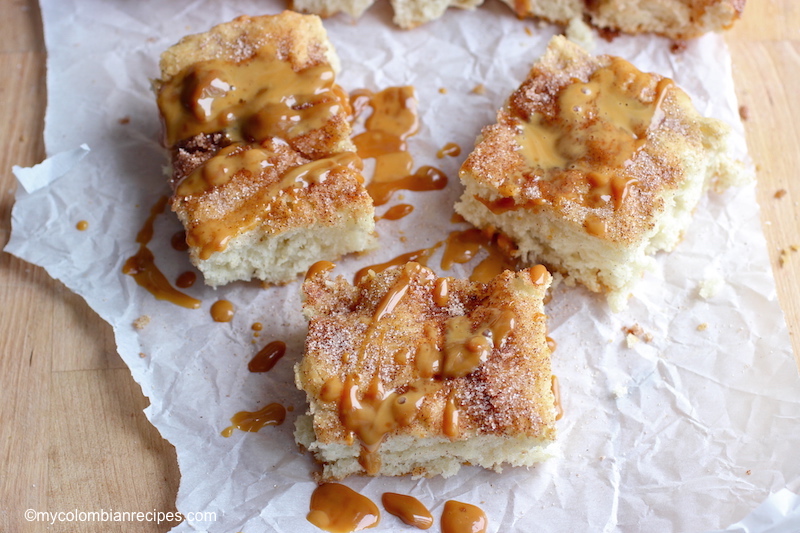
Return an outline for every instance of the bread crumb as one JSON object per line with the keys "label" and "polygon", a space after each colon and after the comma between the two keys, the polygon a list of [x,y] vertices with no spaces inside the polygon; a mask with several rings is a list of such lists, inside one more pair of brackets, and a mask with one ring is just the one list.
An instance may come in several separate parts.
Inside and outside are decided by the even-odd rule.
{"label": "bread crumb", "polygon": [[746,105],[741,105],[739,108],[739,115],[742,121],[746,121],[748,120],[750,116],[749,109]]}
{"label": "bread crumb", "polygon": [[124,116],[118,120],[119,124],[124,125],[125,125],[129,124],[131,120],[129,116]]}
{"label": "bread crumb", "polygon": [[530,27],[526,26],[524,29],[525,33],[529,36],[533,36],[534,32],[533,31]]}
{"label": "bread crumb", "polygon": [[139,355],[140,358],[146,358],[147,356],[144,352],[140,352]]}
{"label": "bread crumb", "polygon": [[447,89],[443,87],[441,88],[439,88],[438,92],[441,94],[445,94],[447,93]]}
{"label": "bread crumb", "polygon": [[724,285],[725,281],[721,274],[716,270],[707,273],[705,278],[699,283],[699,296],[704,299],[709,299],[717,295]]}
{"label": "bread crumb", "polygon": [[687,41],[683,40],[673,40],[670,47],[670,51],[674,54],[682,53],[687,49],[688,45]]}
{"label": "bread crumb", "polygon": [[573,17],[567,26],[565,33],[566,37],[571,41],[579,45],[586,50],[590,51],[595,48],[594,34],[590,26],[580,17]]}
{"label": "bread crumb", "polygon": [[696,329],[698,330],[696,331],[705,331],[708,327],[708,323],[704,323],[706,322],[699,324]]}
{"label": "bread crumb", "polygon": [[133,327],[138,330],[142,330],[149,324],[151,319],[149,315],[143,315],[133,321]]}
{"label": "bread crumb", "polygon": [[486,89],[484,85],[482,84],[478,84],[470,91],[474,94],[482,95],[486,93]]}
{"label": "bread crumb", "polygon": [[[653,336],[649,333],[645,332],[641,326],[637,323],[632,326],[626,326],[621,329],[626,335],[626,341],[629,348],[634,344],[640,340],[642,340],[647,343],[651,342],[653,340]],[[632,336],[635,340],[631,340]]]}
{"label": "bread crumb", "polygon": [[626,335],[626,343],[628,348],[634,348],[632,347],[640,341],[640,340],[637,336],[630,333]]}
{"label": "bread crumb", "polygon": [[786,195],[787,194],[787,190],[782,188],[782,189],[777,190],[774,194],[774,198],[776,199],[780,199]]}

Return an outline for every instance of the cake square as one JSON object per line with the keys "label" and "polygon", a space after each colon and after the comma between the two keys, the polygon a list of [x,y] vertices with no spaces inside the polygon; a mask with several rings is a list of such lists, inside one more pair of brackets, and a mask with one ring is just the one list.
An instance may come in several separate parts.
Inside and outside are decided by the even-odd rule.
{"label": "cake square", "polygon": [[454,210],[478,228],[494,228],[509,237],[518,247],[518,253],[525,264],[542,263],[565,276],[567,283],[579,282],[594,292],[605,293],[612,310],[623,310],[636,282],[655,264],[654,253],[673,250],[691,222],[692,213],[706,189],[740,183],[744,176],[742,165],[728,157],[728,126],[718,120],[699,116],[687,95],[666,77],[641,72],[621,57],[594,56],[558,35],[521,85],[498,112],[497,123],[484,128],[458,174],[466,189]]}
{"label": "cake square", "polygon": [[310,320],[304,356],[295,369],[297,387],[306,392],[309,404],[308,414],[298,419],[295,437],[323,466],[322,479],[340,479],[353,474],[377,475],[452,476],[466,463],[500,471],[502,465],[531,465],[551,457],[556,433],[556,410],[543,300],[552,278],[542,265],[518,272],[506,271],[487,284],[437,276],[429,269],[413,262],[363,277],[355,286],[341,277],[330,279],[329,264],[312,268],[303,284],[305,316]]}
{"label": "cake square", "polygon": [[239,18],[200,34],[188,36],[161,54],[161,78],[154,83],[164,129],[164,144],[170,149],[172,166],[172,208],[185,227],[191,262],[203,273],[206,284],[215,286],[238,280],[260,279],[268,283],[290,282],[319,259],[338,259],[342,254],[369,249],[375,245],[373,204],[363,185],[362,165],[351,139],[349,96],[334,82],[339,61],[318,17],[287,11],[277,15]]}

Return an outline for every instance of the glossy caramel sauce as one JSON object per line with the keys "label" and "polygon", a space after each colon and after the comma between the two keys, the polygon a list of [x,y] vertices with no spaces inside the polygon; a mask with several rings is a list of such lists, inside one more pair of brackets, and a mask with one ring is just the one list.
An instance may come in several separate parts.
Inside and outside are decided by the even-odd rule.
{"label": "glossy caramel sauce", "polygon": [[286,353],[286,344],[278,340],[269,343],[254,356],[248,364],[248,371],[256,373],[267,372],[271,370],[275,365]]}
{"label": "glossy caramel sauce", "polygon": [[255,332],[259,332],[263,330],[263,324],[259,322],[254,322],[251,326],[251,330],[253,330]]}
{"label": "glossy caramel sauce", "polygon": [[212,304],[210,311],[212,317],[215,322],[230,322],[233,318],[235,314],[235,310],[233,304],[226,300],[220,300]]}
{"label": "glossy caramel sauce", "polygon": [[187,271],[180,274],[175,281],[175,285],[179,288],[189,288],[193,286],[196,280],[197,276],[195,272],[191,271]]}
{"label": "glossy caramel sauce", "polygon": [[85,231],[88,229],[89,225],[88,221],[84,220],[80,220],[80,221],[76,223],[76,229],[80,231]]}
{"label": "glossy caramel sauce", "polygon": [[488,526],[488,520],[484,511],[478,507],[473,505],[452,500],[448,500],[445,504],[441,518],[441,529],[442,533],[486,533]]}
{"label": "glossy caramel sauce", "polygon": [[458,157],[461,153],[461,149],[459,145],[451,142],[447,144],[437,152],[437,158],[441,159],[448,156],[451,157]]}
{"label": "glossy caramel sauce", "polygon": [[[646,141],[648,132],[662,123],[665,115],[661,108],[666,94],[673,83],[670,79],[662,79],[652,88],[652,75],[639,71],[628,62],[620,58],[613,58],[608,66],[597,69],[586,82],[578,80],[561,89],[557,96],[556,112],[550,114],[536,113],[528,119],[520,119],[516,140],[527,165],[544,173],[544,180],[539,185],[545,202],[549,202],[559,187],[551,195],[546,182],[551,175],[576,174],[583,176],[584,184],[574,184],[572,192],[581,203],[589,207],[611,206],[616,210],[623,204],[636,180],[623,172]],[[597,225],[587,225],[587,231],[596,236],[604,236],[604,229]]]}
{"label": "glossy caramel sauce", "polygon": [[289,140],[321,127],[339,112],[342,102],[335,88],[334,73],[330,65],[322,63],[297,71],[274,50],[262,50],[246,61],[236,62],[218,59],[195,62],[160,87],[157,98],[165,128],[165,144],[170,148],[179,141],[203,133],[224,132],[230,141],[257,141],[273,136]]}
{"label": "glossy caramel sauce", "polygon": [[406,524],[423,530],[428,529],[433,525],[433,518],[430,512],[424,504],[412,496],[388,492],[383,494],[381,499],[384,509],[391,514],[398,517]]}
{"label": "glossy caramel sauce", "polygon": [[557,344],[555,340],[548,336],[546,338],[546,342],[548,347],[552,354],[552,352],[557,348]]}
{"label": "glossy caramel sauce", "polygon": [[319,261],[313,264],[306,272],[305,279],[309,279],[321,273],[322,272],[326,272],[335,269],[335,264],[331,262],[323,260],[324,261]]}
{"label": "glossy caramel sauce", "polygon": [[439,245],[439,244],[429,248],[418,250],[402,254],[386,262],[365,267],[356,272],[354,279],[355,284],[360,283],[368,274],[370,270],[376,273],[381,272],[391,267],[405,264],[409,262],[415,262],[423,265],[427,265],[427,261]]}
{"label": "glossy caramel sauce", "polygon": [[443,415],[443,431],[445,435],[451,438],[457,438],[459,434],[459,422],[458,424],[459,413],[455,398],[452,392],[448,396],[445,405]]}
{"label": "glossy caramel sauce", "polygon": [[376,220],[380,220],[384,219],[393,221],[401,219],[410,214],[414,210],[414,206],[407,204],[398,204],[391,207],[381,216],[376,218]]}
{"label": "glossy caramel sauce", "polygon": [[265,426],[272,425],[280,425],[284,422],[286,415],[286,409],[280,404],[276,403],[272,403],[255,412],[242,411],[235,414],[230,420],[232,425],[224,429],[220,434],[225,437],[230,437],[235,429],[237,429],[248,432],[257,432]]}
{"label": "glossy caramel sauce", "polygon": [[150,214],[143,225],[136,238],[139,248],[135,255],[127,259],[122,269],[123,273],[134,277],[135,282],[144,288],[157,299],[167,301],[186,308],[195,309],[200,307],[201,302],[175,289],[156,265],[154,256],[147,246],[153,236],[155,218],[164,211],[168,200],[166,196],[160,198],[151,210]]}
{"label": "glossy caramel sauce", "polygon": [[189,247],[186,241],[186,234],[185,230],[180,230],[172,235],[171,240],[171,245],[174,250],[179,251],[187,251]]}
{"label": "glossy caramel sauce", "polygon": [[507,269],[517,271],[520,263],[509,254],[512,250],[510,242],[506,243],[499,234],[490,236],[485,232],[476,228],[451,232],[445,242],[445,249],[442,257],[441,266],[444,270],[449,270],[455,262],[461,264],[469,261],[482,249],[486,251],[487,257],[482,260],[474,267],[469,279],[472,281],[486,283]]}
{"label": "glossy caramel sauce", "polygon": [[364,124],[366,131],[353,137],[359,156],[364,159],[374,158],[375,162],[375,171],[367,189],[376,206],[386,204],[394,193],[400,190],[407,190],[419,192],[425,191],[440,190],[447,185],[447,177],[440,171],[432,167],[424,166],[413,172],[414,159],[407,150],[406,139],[416,133],[419,127],[416,96],[412,86],[391,87],[374,94],[364,90],[351,94],[351,104],[357,117],[371,109],[371,113],[367,118]]}
{"label": "glossy caramel sauce", "polygon": [[551,379],[551,387],[554,398],[554,404],[556,412],[555,420],[560,420],[563,416],[564,412],[563,410],[563,406],[561,401],[560,386],[558,378],[554,374]]}
{"label": "glossy caramel sauce", "polygon": [[[244,232],[256,226],[268,213],[264,209],[271,201],[285,196],[291,197],[293,192],[325,181],[330,173],[345,167],[359,169],[362,161],[352,152],[342,152],[329,157],[318,159],[290,169],[281,176],[279,180],[255,191],[245,206],[237,210],[235,223],[233,229],[229,218],[210,219],[191,228],[187,233],[187,241],[190,246],[199,248],[199,257],[204,260],[209,258],[213,253],[224,250],[235,231]],[[218,183],[229,178],[237,172],[210,172],[206,173],[206,169],[215,168],[215,160],[233,157],[237,160],[232,165],[246,164],[241,161],[248,153],[259,152],[255,159],[270,157],[265,149],[246,147],[239,151],[221,152],[193,172],[179,185],[177,194],[181,194],[183,186],[192,194],[205,190],[212,185],[208,180]]]}
{"label": "glossy caramel sauce", "polygon": [[307,516],[307,520],[322,530],[334,533],[349,533],[375,527],[380,523],[380,512],[377,506],[368,498],[356,492],[344,485],[336,483],[325,483],[317,487],[312,494],[310,502],[310,510]]}

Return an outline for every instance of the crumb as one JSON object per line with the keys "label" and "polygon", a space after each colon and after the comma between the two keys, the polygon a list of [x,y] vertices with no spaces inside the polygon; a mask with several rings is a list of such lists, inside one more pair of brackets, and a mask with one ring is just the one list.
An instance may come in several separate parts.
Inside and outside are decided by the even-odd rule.
{"label": "crumb", "polygon": [[748,120],[750,115],[749,109],[746,105],[742,105],[740,106],[739,107],[739,115],[742,121],[746,121]]}
{"label": "crumb", "polygon": [[792,244],[786,248],[780,249],[779,252],[779,264],[782,268],[788,260],[790,253],[797,252],[800,248],[797,244]]}
{"label": "crumb", "polygon": [[477,94],[482,95],[486,93],[486,89],[484,85],[482,84],[478,84],[473,88],[471,92],[474,94]]}
{"label": "crumb", "polygon": [[776,199],[780,199],[784,197],[787,193],[787,190],[782,188],[782,189],[777,190],[774,194],[774,198]]}
{"label": "crumb", "polygon": [[599,36],[606,41],[610,43],[617,37],[622,33],[618,30],[613,30],[605,28],[596,28]]}
{"label": "crumb", "polygon": [[698,330],[696,331],[705,331],[708,327],[708,323],[704,323],[706,322],[699,324],[696,329]]}
{"label": "crumb", "polygon": [[441,88],[439,88],[438,92],[441,94],[445,94],[447,93],[447,89],[443,87]]}
{"label": "crumb", "polygon": [[626,335],[626,343],[628,348],[634,348],[632,347],[640,341],[640,340],[637,336],[630,333]]}
{"label": "crumb", "polygon": [[748,469],[746,472],[746,475],[751,475],[752,473],[752,471]]}
{"label": "crumb", "polygon": [[533,36],[534,32],[533,31],[530,27],[526,26],[524,29],[526,34],[529,36]]}
{"label": "crumb", "polygon": [[[622,330],[626,335],[626,339],[629,347],[640,339],[647,343],[651,342],[653,340],[653,336],[649,333],[645,332],[641,326],[637,323],[632,326],[627,326],[622,328]],[[632,341],[629,337],[636,337],[636,341]]]}
{"label": "crumb", "polygon": [[611,392],[614,397],[618,399],[623,397],[627,395],[628,393],[628,389],[627,387],[623,385],[619,385],[619,386],[614,387]]}
{"label": "crumb", "polygon": [[149,324],[151,319],[149,315],[143,315],[133,321],[133,327],[138,330],[142,330]]}
{"label": "crumb", "polygon": [[124,125],[125,125],[129,124],[131,120],[129,116],[124,116],[126,117],[123,117],[118,120],[119,124]]}
{"label": "crumb", "polygon": [[146,358],[147,356],[144,352],[140,352],[139,355],[140,358]]}
{"label": "crumb", "polygon": [[590,26],[580,17],[575,17],[570,20],[565,33],[566,37],[571,41],[579,45],[586,50],[592,51],[595,47],[594,34]]}
{"label": "crumb", "polygon": [[718,271],[708,272],[704,279],[700,283],[698,292],[700,297],[704,299],[709,299],[717,295],[724,285],[725,281],[721,274]]}
{"label": "crumb", "polygon": [[682,53],[686,50],[688,46],[688,42],[684,40],[673,40],[670,47],[670,51],[674,54]]}

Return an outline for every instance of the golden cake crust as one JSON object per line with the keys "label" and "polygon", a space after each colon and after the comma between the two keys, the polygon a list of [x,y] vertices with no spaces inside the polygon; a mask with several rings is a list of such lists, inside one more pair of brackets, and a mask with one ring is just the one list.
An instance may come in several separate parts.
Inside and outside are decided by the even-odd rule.
{"label": "golden cake crust", "polygon": [[[305,353],[295,372],[298,386],[307,393],[318,444],[342,443],[351,446],[376,447],[395,437],[408,435],[421,439],[444,437],[456,442],[480,435],[536,438],[548,443],[555,438],[555,412],[551,381],[550,352],[546,342],[546,326],[542,300],[552,278],[543,267],[515,272],[507,271],[486,285],[452,278],[437,278],[431,270],[414,263],[368,276],[354,287],[341,277],[332,280],[325,268],[308,276],[303,287],[305,298],[304,311],[310,321]],[[397,395],[406,396],[406,405],[416,402],[416,408],[364,429],[352,423],[344,403],[348,395],[348,387],[364,406],[382,411],[372,392],[382,390],[383,403],[397,401]],[[481,336],[482,332],[493,337],[494,345],[480,362],[462,360],[445,346],[453,347],[468,337]],[[458,340],[455,323],[469,332]],[[370,471],[368,458],[363,466],[369,474],[380,474],[380,468]],[[367,426],[381,417],[369,414]],[[442,299],[442,284],[447,285],[446,300]],[[416,468],[411,474],[425,474],[424,468]]]}
{"label": "golden cake crust", "polygon": [[[662,191],[677,187],[700,163],[705,151],[704,136],[716,126],[697,115],[686,93],[660,75],[642,73],[620,59],[609,56],[592,56],[563,37],[556,37],[524,81],[498,113],[497,123],[484,128],[474,150],[465,161],[460,172],[462,179],[474,181],[487,195],[479,199],[496,212],[514,209],[547,210],[607,241],[627,245],[638,241],[652,226],[653,216],[663,208]],[[581,84],[588,87],[593,75],[603,68],[613,68],[617,74],[616,83],[625,83],[625,96],[633,104],[653,108],[649,124],[630,126],[601,115],[588,104],[585,110],[566,117],[563,111],[565,89]],[[519,135],[527,125],[537,121],[546,125],[531,134],[536,136],[542,131],[560,137],[554,144],[557,156],[545,153],[539,160],[549,164],[540,165],[526,156]],[[583,147],[576,158],[567,153],[580,143]],[[620,150],[628,150],[630,158],[621,160]]]}

